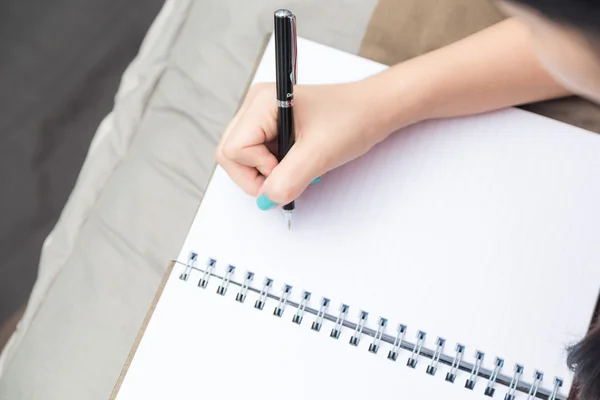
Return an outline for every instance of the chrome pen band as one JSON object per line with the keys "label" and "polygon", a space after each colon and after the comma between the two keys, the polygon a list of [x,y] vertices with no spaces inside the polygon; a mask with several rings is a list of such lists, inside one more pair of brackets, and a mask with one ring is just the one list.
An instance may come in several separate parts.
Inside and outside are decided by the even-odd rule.
{"label": "chrome pen band", "polygon": [[289,108],[293,106],[293,100],[285,101],[277,100],[277,106],[280,108]]}

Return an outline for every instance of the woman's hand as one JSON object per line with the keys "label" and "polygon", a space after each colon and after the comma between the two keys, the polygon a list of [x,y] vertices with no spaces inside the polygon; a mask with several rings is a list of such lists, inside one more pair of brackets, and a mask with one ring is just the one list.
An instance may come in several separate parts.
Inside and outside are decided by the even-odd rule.
{"label": "woman's hand", "polygon": [[362,155],[387,136],[386,128],[380,123],[383,119],[375,112],[374,101],[367,82],[360,82],[331,85],[296,86],[294,96],[294,113],[296,133],[296,142],[280,164],[272,151],[276,150],[277,122],[277,112],[275,88],[274,84],[259,84],[252,86],[238,113],[229,124],[216,151],[216,160],[236,183],[247,193],[258,198],[257,203],[262,210],[285,204],[299,197],[312,181],[339,166]]}

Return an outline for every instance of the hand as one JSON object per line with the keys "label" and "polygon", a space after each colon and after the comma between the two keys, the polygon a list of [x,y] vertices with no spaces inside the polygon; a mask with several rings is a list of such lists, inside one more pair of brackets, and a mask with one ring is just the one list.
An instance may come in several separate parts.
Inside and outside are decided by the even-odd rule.
{"label": "hand", "polygon": [[386,120],[374,112],[373,101],[364,82],[330,85],[296,86],[294,97],[294,115],[297,141],[280,164],[271,150],[276,149],[277,117],[275,86],[271,84],[258,84],[251,87],[240,109],[227,128],[216,151],[216,160],[236,183],[249,195],[258,197],[257,205],[264,210],[288,203],[298,198],[311,182],[333,169],[364,154],[386,137],[388,132],[377,120]]}

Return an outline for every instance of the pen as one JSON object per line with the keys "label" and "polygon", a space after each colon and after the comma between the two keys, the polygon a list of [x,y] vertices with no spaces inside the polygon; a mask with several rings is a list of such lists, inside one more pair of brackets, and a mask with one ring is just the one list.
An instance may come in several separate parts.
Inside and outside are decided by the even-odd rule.
{"label": "pen", "polygon": [[[278,132],[278,152],[277,156],[280,163],[294,143],[295,139],[293,108],[293,87],[296,83],[297,77],[297,49],[296,16],[288,10],[284,9],[280,9],[274,12],[274,29],[276,65],[276,85],[278,112],[277,126]],[[292,215],[295,208],[293,200],[291,203],[283,205],[283,211],[287,224],[288,230],[291,229]]]}

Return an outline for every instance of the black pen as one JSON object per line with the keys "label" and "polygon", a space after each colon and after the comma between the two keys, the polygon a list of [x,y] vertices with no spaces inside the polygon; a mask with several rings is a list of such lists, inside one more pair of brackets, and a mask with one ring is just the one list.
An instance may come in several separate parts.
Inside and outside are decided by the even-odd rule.
{"label": "black pen", "polygon": [[[276,65],[276,85],[278,112],[277,126],[278,132],[278,161],[282,160],[293,145],[295,140],[295,133],[293,111],[293,88],[296,83],[297,77],[297,49],[296,16],[288,10],[284,9],[280,9],[274,12],[274,29]],[[293,201],[292,202],[282,206],[288,228],[291,229],[292,215],[295,205]]]}

